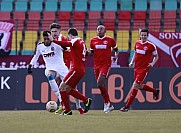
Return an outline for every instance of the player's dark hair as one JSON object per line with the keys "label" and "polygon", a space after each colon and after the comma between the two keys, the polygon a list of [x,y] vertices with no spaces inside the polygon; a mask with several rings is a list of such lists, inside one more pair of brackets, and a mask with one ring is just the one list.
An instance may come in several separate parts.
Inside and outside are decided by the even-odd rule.
{"label": "player's dark hair", "polygon": [[48,32],[50,34],[52,33],[49,31],[43,31],[43,37],[46,36],[48,36]]}
{"label": "player's dark hair", "polygon": [[52,23],[49,28],[51,29],[54,28],[61,29],[61,28],[60,24],[56,23]]}
{"label": "player's dark hair", "polygon": [[68,34],[70,34],[74,36],[78,36],[78,33],[76,28],[71,28],[68,30]]}
{"label": "player's dark hair", "polygon": [[149,34],[149,30],[145,28],[144,28],[140,30],[140,34],[142,32],[147,32],[147,36]]}

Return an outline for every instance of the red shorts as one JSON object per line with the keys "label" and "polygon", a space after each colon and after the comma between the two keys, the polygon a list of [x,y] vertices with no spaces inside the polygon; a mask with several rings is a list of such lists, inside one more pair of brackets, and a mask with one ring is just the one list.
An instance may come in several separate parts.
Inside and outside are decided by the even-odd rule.
{"label": "red shorts", "polygon": [[134,79],[135,81],[134,82],[140,85],[141,84],[142,84],[148,73],[148,71],[144,70],[142,71],[134,71]]}
{"label": "red shorts", "polygon": [[73,69],[71,69],[68,73],[63,80],[64,82],[72,88],[76,88],[77,85],[84,75],[85,71],[77,71]]}
{"label": "red shorts", "polygon": [[98,67],[94,67],[94,72],[96,79],[97,80],[100,75],[106,76],[107,79],[108,73],[109,75],[110,67],[108,66],[100,66]]}

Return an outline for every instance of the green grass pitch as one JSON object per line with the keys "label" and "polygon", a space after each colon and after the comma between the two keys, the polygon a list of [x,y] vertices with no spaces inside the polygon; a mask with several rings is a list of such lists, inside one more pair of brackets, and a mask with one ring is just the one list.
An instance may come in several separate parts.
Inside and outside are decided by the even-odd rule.
{"label": "green grass pitch", "polygon": [[106,114],[101,110],[90,110],[86,115],[80,115],[77,110],[73,110],[73,116],[65,116],[55,115],[54,113],[50,113],[44,110],[37,110],[35,111],[0,111],[0,133],[181,133],[181,110],[131,110],[128,112],[121,112],[118,110],[114,110],[113,112]]}

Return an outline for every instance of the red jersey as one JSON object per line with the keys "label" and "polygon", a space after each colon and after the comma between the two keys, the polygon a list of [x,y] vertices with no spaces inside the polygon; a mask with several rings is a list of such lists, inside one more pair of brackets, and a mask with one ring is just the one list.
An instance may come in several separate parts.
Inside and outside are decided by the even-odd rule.
{"label": "red jersey", "polygon": [[[69,68],[68,69],[70,68],[71,56],[70,51],[63,50],[63,56],[65,65]],[[59,41],[67,41],[67,38],[61,34],[60,33],[58,40]]]}
{"label": "red jersey", "polygon": [[72,46],[70,47],[72,60],[72,68],[78,70],[84,70],[85,72],[85,60],[86,62],[85,57],[87,48],[86,47],[85,43],[82,39],[78,38],[73,39],[71,40]]}
{"label": "red jersey", "polygon": [[149,70],[150,66],[149,68],[148,66],[152,57],[152,55],[156,55],[157,53],[157,51],[155,45],[148,41],[144,42],[146,43],[141,43],[140,39],[139,41],[136,41],[134,51],[135,49],[135,68],[134,66],[135,71],[140,70]]}
{"label": "red jersey", "polygon": [[104,65],[111,66],[111,48],[117,47],[115,40],[111,37],[107,36],[105,36],[102,38],[101,38],[97,36],[97,37],[92,38],[90,42],[90,49],[93,50],[94,50],[94,67],[101,65]]}

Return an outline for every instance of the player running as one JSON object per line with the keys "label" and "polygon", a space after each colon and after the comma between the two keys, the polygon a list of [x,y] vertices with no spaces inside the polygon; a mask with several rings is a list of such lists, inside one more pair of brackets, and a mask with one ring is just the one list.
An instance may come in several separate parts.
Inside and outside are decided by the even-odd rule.
{"label": "player running", "polygon": [[[143,84],[143,82],[147,75],[150,69],[150,67],[153,67],[155,63],[156,63],[158,59],[158,55],[157,50],[154,44],[153,44],[147,40],[149,32],[148,29],[141,29],[140,32],[140,40],[136,41],[134,50],[135,50],[133,57],[129,65],[129,67],[132,67],[134,64],[134,81],[132,90],[129,98],[128,101],[125,106],[120,109],[120,111],[125,112],[126,112],[129,110],[130,106],[135,98],[137,94],[138,90],[142,90],[146,91],[153,92],[154,98],[156,100],[160,99],[159,98],[159,89],[152,88],[145,84]],[[150,62],[152,58],[152,56],[154,57],[151,63]]]}
{"label": "player running", "polygon": [[91,39],[90,44],[90,50],[88,53],[88,55],[94,54],[94,71],[95,77],[97,81],[97,85],[100,90],[102,96],[104,100],[104,112],[107,113],[112,112],[110,111],[114,110],[114,107],[111,102],[109,96],[108,92],[106,88],[106,83],[107,77],[109,73],[111,66],[111,50],[112,48],[115,53],[115,57],[114,58],[115,60],[118,56],[119,51],[115,41],[112,37],[106,36],[106,27],[102,25],[99,25],[97,28],[97,36]]}

